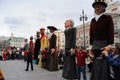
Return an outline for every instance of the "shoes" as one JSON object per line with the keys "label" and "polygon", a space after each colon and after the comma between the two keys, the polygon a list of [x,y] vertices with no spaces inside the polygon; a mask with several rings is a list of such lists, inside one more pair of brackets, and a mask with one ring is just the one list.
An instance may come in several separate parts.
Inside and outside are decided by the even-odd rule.
{"label": "shoes", "polygon": [[[28,71],[28,69],[25,69],[25,71]],[[33,71],[33,69],[30,70]]]}
{"label": "shoes", "polygon": [[26,68],[25,71],[28,71]]}

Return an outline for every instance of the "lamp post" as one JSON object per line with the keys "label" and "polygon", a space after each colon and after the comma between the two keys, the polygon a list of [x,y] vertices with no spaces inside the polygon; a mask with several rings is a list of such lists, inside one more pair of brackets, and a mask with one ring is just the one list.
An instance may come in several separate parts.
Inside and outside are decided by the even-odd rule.
{"label": "lamp post", "polygon": [[84,43],[84,48],[86,48],[86,44],[85,35],[85,27],[84,22],[87,21],[87,17],[84,13],[84,10],[82,10],[82,15],[80,15],[80,21],[83,21],[83,37],[84,41],[83,39]]}
{"label": "lamp post", "polygon": [[[48,27],[47,30],[46,34],[48,39],[49,39],[50,33],[48,31]],[[49,50],[49,40],[47,40],[47,47]]]}

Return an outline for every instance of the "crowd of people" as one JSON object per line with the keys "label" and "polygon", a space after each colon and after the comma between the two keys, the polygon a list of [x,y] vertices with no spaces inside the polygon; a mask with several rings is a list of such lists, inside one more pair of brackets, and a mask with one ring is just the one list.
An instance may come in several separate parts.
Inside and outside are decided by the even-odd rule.
{"label": "crowd of people", "polygon": [[19,59],[23,59],[23,52],[21,48],[11,47],[13,48],[6,48],[0,51],[0,60],[5,60],[3,61],[8,60],[12,60]]}
{"label": "crowd of people", "polygon": [[[86,50],[85,47],[81,46],[76,46],[76,31],[77,31],[75,27],[73,27],[74,25],[74,21],[70,19],[67,19],[64,24],[65,28],[64,32],[65,36],[65,50],[62,50],[58,51],[56,44],[57,37],[54,32],[58,29],[57,28],[53,26],[49,26],[46,28],[48,28],[50,32],[50,36],[48,37],[45,33],[45,28],[40,28],[40,31],[37,32],[36,35],[37,38],[34,45],[33,44],[33,37],[30,37],[29,43],[27,39],[25,39],[25,45],[23,49],[24,53],[24,60],[27,61],[27,65],[25,71],[28,71],[29,69],[29,63],[31,63],[31,68],[32,72],[34,70],[33,66],[33,62],[39,66],[37,67],[43,68],[49,71],[57,71],[59,70],[58,65],[61,64],[63,65],[59,68],[63,69],[62,73],[62,77],[68,80],[77,79],[77,80],[81,80],[81,72],[83,75],[83,80],[87,80],[88,79],[86,73],[86,66],[88,65],[89,72],[91,72],[90,79],[91,80],[120,80],[120,45],[114,43],[114,29],[112,17],[110,15],[106,14],[105,13],[107,5],[104,1],[99,0],[95,0],[95,1],[92,5],[92,6],[94,9],[95,13],[95,17],[91,20],[90,27],[90,43],[91,47],[89,51]],[[113,44],[115,44],[114,47],[113,46],[112,48]],[[6,59],[5,57],[4,60]]]}

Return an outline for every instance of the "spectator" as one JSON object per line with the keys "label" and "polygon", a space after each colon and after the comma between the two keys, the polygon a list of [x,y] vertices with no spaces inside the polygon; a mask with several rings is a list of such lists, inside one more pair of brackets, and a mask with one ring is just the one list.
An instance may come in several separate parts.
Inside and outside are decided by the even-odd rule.
{"label": "spectator", "polygon": [[109,63],[110,61],[111,67],[111,80],[120,80],[120,46],[119,45],[115,45],[112,49],[112,53],[110,50],[111,49],[105,50],[102,52],[106,57],[106,58],[108,61]]}
{"label": "spectator", "polygon": [[26,71],[30,70],[29,69],[29,62],[31,65],[31,69],[33,72],[33,60],[32,62],[33,58],[33,54],[31,49],[29,49],[27,55],[27,66],[25,70]]}
{"label": "spectator", "polygon": [[86,67],[85,58],[87,58],[87,52],[84,50],[83,49],[82,45],[81,47],[78,47],[76,51],[76,58],[75,56],[76,65],[77,79],[78,80],[80,80],[81,76],[81,71],[83,75],[83,80],[87,80],[86,73]]}
{"label": "spectator", "polygon": [[0,51],[0,60],[3,60],[2,53],[2,51]]}
{"label": "spectator", "polygon": [[58,54],[58,63],[63,65],[63,50],[61,49]]}
{"label": "spectator", "polygon": [[27,57],[26,53],[27,55],[27,51],[29,48],[28,39],[23,40],[25,41],[25,44],[23,48],[24,52],[24,61],[26,61],[26,55]]}

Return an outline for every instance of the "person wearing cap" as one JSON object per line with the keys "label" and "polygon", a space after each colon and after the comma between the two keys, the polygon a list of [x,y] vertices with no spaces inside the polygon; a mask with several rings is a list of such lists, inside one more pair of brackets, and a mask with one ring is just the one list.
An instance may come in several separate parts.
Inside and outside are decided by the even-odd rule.
{"label": "person wearing cap", "polygon": [[39,57],[40,55],[39,60],[39,67],[43,67],[43,54],[42,54],[45,49],[47,46],[47,36],[45,34],[45,28],[41,27],[43,28],[40,28],[40,33],[41,35],[40,40],[40,44],[41,48],[40,46],[40,52]]}
{"label": "person wearing cap", "polygon": [[[105,13],[107,5],[104,1],[105,0],[95,0],[95,1],[92,5],[92,6],[94,9],[95,13],[95,17],[91,20],[90,27],[90,44],[92,47],[92,49],[91,49],[93,52],[94,56],[93,67],[91,75],[91,80],[107,80],[107,79],[109,80],[109,65],[108,63],[104,58],[104,57],[105,56],[101,56],[103,49],[104,50],[106,50],[111,46],[109,45],[114,44],[114,27],[112,17],[110,15],[106,14]],[[101,75],[102,73],[107,74],[105,75]],[[100,57],[102,57],[103,59],[100,59]],[[97,65],[98,63],[99,65],[99,66]]]}
{"label": "person wearing cap", "polygon": [[40,32],[37,31],[36,34],[37,39],[35,41],[34,54],[35,64],[38,64],[39,60],[38,57],[40,49],[40,37],[39,39],[40,35]]}
{"label": "person wearing cap", "polygon": [[56,45],[57,37],[54,32],[58,29],[57,28],[53,26],[48,26],[47,28],[49,29],[50,33],[49,44],[49,48],[48,61],[48,67],[49,71],[58,71],[58,64],[56,50]]}
{"label": "person wearing cap", "polygon": [[67,19],[64,24],[65,26],[64,35],[65,33],[65,50],[64,63],[62,75],[62,77],[69,80],[76,79],[77,78],[76,71],[75,55],[76,40],[76,28],[72,26],[74,26],[74,21],[71,19]]}
{"label": "person wearing cap", "polygon": [[[107,60],[111,65],[111,79],[109,80],[120,80],[120,45],[116,45],[113,47],[103,51],[103,53],[102,51],[103,55],[105,55]],[[112,52],[111,50],[112,48]]]}

